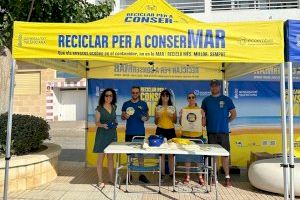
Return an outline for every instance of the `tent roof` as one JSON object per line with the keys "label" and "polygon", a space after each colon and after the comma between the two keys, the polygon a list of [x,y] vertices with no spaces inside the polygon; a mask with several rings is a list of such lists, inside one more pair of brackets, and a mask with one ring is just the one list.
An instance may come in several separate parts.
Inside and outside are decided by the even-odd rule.
{"label": "tent roof", "polygon": [[95,21],[89,23],[98,24],[104,23],[113,24],[122,24],[124,23],[124,19],[130,14],[139,13],[150,13],[150,12],[155,15],[158,14],[172,15],[173,23],[181,23],[190,24],[194,23],[198,24],[199,23],[203,23],[192,18],[178,10],[169,4],[164,0],[156,1],[158,0],[138,0],[140,1],[136,1],[131,5],[118,13],[114,14],[116,15],[111,15],[103,19]]}
{"label": "tent roof", "polygon": [[[110,67],[120,64],[128,64],[139,67],[149,67],[149,63],[154,63],[155,66],[176,67],[196,66],[206,71],[215,71],[216,75],[221,77],[221,69],[225,70],[228,78],[270,66],[284,61],[284,44],[283,21],[242,22],[228,23],[205,23],[196,21],[177,10],[163,0],[138,0],[134,4],[117,14],[95,22],[80,24],[15,22],[14,27],[13,50],[13,58],[79,75],[86,76],[86,61],[88,61],[88,77],[101,78],[101,71],[106,67]],[[264,63],[258,66],[249,63]]]}

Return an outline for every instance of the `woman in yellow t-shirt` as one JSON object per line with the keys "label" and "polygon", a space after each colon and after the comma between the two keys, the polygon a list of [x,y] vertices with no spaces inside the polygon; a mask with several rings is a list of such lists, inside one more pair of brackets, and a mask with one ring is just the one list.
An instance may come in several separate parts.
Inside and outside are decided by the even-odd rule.
{"label": "woman in yellow t-shirt", "polygon": [[[155,124],[157,125],[156,134],[157,135],[161,135],[169,140],[169,139],[176,137],[175,128],[174,124],[176,124],[177,120],[176,108],[174,107],[172,102],[171,99],[171,93],[167,90],[163,90],[160,95],[160,96],[155,112]],[[173,155],[169,155],[169,166],[170,176],[173,176],[173,161],[174,157]],[[162,177],[166,176],[165,175],[165,155],[162,155],[162,164],[161,168],[162,172]]]}
{"label": "woman in yellow t-shirt", "polygon": [[[182,109],[201,109],[197,104],[196,101],[196,96],[193,92],[189,92],[187,96],[188,105]],[[181,131],[181,136],[182,138],[193,139],[203,139],[202,130],[200,130],[195,132],[187,131]],[[183,182],[185,183],[189,183],[190,179],[189,171],[187,171]],[[204,180],[202,176],[203,175],[199,175],[199,179],[198,182],[200,185],[204,185]],[[179,121],[181,125],[182,114],[182,110],[181,110],[179,114],[180,116]],[[190,162],[186,162],[185,165],[186,167],[190,167],[191,165],[191,163]]]}

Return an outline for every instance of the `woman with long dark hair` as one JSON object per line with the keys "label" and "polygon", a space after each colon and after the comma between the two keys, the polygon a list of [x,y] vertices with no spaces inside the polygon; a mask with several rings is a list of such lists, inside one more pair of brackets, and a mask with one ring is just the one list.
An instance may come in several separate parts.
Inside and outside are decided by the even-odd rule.
{"label": "woman with long dark hair", "polygon": [[[161,92],[160,96],[155,112],[155,124],[157,125],[156,134],[157,135],[161,135],[169,140],[175,137],[176,137],[175,129],[175,125],[177,121],[177,117],[176,110],[171,99],[171,93],[167,90],[166,89]],[[173,172],[173,161],[174,157],[173,155],[169,155],[169,166],[170,176],[172,176]],[[161,168],[162,172],[162,177],[165,176],[165,155],[162,155],[162,164]]]}
{"label": "woman with long dark hair", "polygon": [[[93,152],[98,154],[97,168],[98,180],[98,187],[103,187],[105,186],[102,175],[103,173],[103,161],[105,156],[104,149],[111,143],[117,141],[117,134],[116,129],[117,125],[116,116],[116,91],[110,88],[106,88],[101,94],[97,108],[96,107],[95,121],[97,129],[94,147]],[[109,179],[109,183],[113,183],[114,177],[113,179],[114,165],[113,154],[107,154],[108,165]]]}

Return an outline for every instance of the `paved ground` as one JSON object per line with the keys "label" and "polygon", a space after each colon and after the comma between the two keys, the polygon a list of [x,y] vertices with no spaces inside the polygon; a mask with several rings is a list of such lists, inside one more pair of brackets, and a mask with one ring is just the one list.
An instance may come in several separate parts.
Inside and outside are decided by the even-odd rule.
{"label": "paved ground", "polygon": [[62,151],[59,157],[59,161],[81,162],[85,162],[85,122],[83,121],[78,121],[76,122],[51,122],[50,124],[51,128],[50,133],[51,140],[48,142],[52,142],[58,144],[62,147]]}
{"label": "paved ground", "polygon": [[[76,200],[93,199],[112,199],[113,193],[113,185],[107,185],[102,190],[96,187],[97,177],[95,168],[84,168],[85,155],[84,122],[70,122],[64,123],[60,122],[58,123],[51,123],[51,141],[62,146],[62,152],[59,158],[58,177],[52,182],[31,190],[9,194],[9,199],[17,200],[67,200],[72,199]],[[172,192],[171,179],[166,179],[163,184],[161,194],[150,194],[145,192],[152,192],[158,188],[155,186],[146,187],[135,184],[129,187],[129,191],[137,191],[140,193],[124,193],[125,186],[121,184],[121,190],[118,189],[117,198],[122,200],[131,199],[137,200],[141,199],[146,200],[154,200],[167,199],[171,200],[198,199],[202,200],[207,199],[215,199],[214,187],[211,193],[195,193],[197,194]],[[264,192],[256,189],[251,186],[245,173],[242,175],[237,175],[233,176],[233,187],[229,188],[225,188],[220,184],[218,184],[219,190],[219,199],[232,200],[251,200],[255,199],[262,200],[270,200],[283,199],[282,195]],[[198,184],[194,182],[187,186],[183,185],[179,183],[184,191],[189,191],[193,186],[196,191],[202,191],[204,188],[199,188]],[[148,174],[148,178],[150,178],[152,183],[156,183],[156,179],[157,175]],[[124,171],[122,176],[124,177]]]}
{"label": "paved ground", "polygon": [[[97,180],[95,168],[86,168],[75,163],[67,162],[60,162],[59,167],[59,175],[57,179],[50,183],[34,189],[16,193],[12,193],[9,195],[9,199],[20,200],[47,200],[61,200],[78,199],[83,200],[98,199],[112,199],[113,193],[113,185],[107,185],[102,190],[96,187],[95,184]],[[157,186],[146,187],[135,185],[129,185],[129,191],[137,191],[140,193],[124,193],[125,187],[123,184],[120,190],[118,188],[117,199],[154,200],[167,199],[171,200],[198,199],[202,200],[207,199],[215,199],[214,187],[211,193],[195,193],[197,194],[173,192],[172,191],[171,183],[169,179],[166,179],[162,187],[161,194],[150,194],[146,192],[152,192],[157,189]],[[235,176],[233,178],[233,187],[229,188],[225,188],[220,184],[218,184],[219,190],[219,199],[232,200],[251,200],[255,199],[262,200],[270,200],[283,199],[282,196],[275,194],[263,192],[256,189],[251,186],[245,177]],[[189,185],[183,187],[183,190],[188,191],[194,186],[196,191],[203,191],[196,183],[192,183]],[[155,182],[154,175],[148,174],[154,184]]]}

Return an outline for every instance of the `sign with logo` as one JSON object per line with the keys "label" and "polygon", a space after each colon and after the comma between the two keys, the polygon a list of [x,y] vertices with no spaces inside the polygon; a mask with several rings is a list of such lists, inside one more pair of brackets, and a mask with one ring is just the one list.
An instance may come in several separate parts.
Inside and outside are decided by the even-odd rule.
{"label": "sign with logo", "polygon": [[202,130],[202,121],[201,110],[199,109],[182,109],[182,129],[183,131],[196,132],[201,132]]}
{"label": "sign with logo", "polygon": [[[111,66],[118,63],[127,64],[145,63],[149,62],[173,64],[183,63],[190,66],[205,63],[240,62],[253,63],[282,63],[284,59],[283,50],[284,52],[283,21],[248,22],[216,23],[205,23],[197,21],[177,10],[164,1],[158,0],[140,0],[117,14],[95,22],[81,24],[77,23],[44,23],[14,22],[13,53],[13,57],[17,59],[34,58],[42,58],[62,60],[68,59],[101,61],[107,63],[103,66]],[[100,67],[99,64],[93,67]]]}

